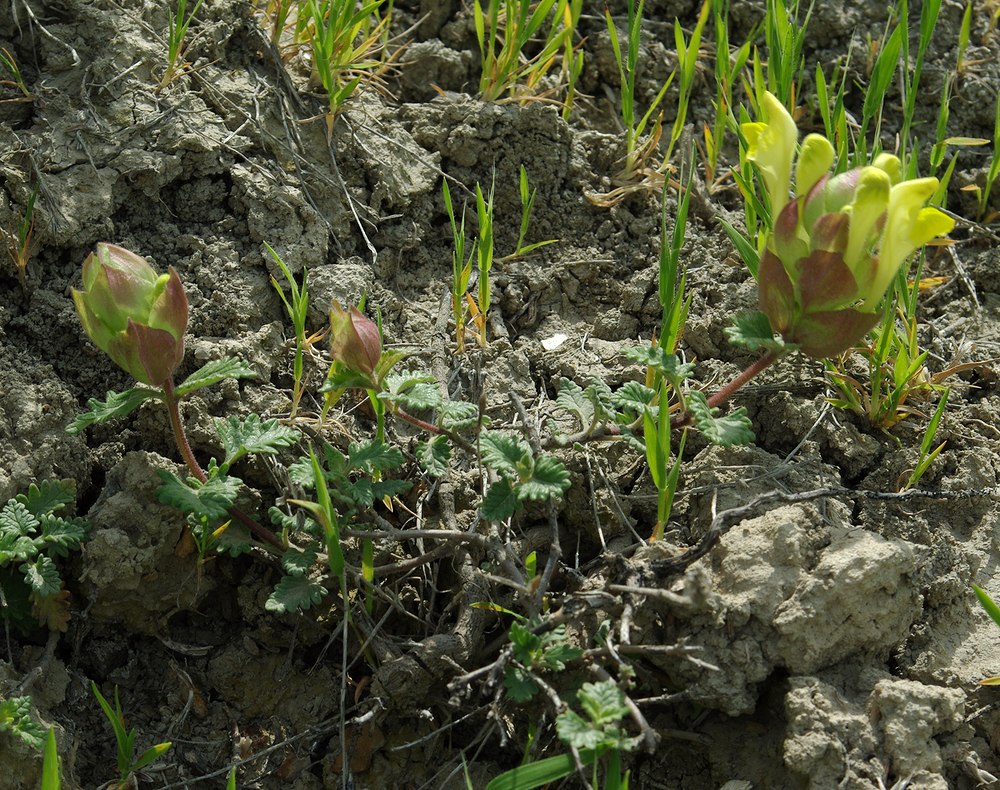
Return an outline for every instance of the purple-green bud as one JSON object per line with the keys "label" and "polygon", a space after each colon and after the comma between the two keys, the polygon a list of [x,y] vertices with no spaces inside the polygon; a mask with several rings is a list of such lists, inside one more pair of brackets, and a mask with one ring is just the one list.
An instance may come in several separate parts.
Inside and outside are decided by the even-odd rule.
{"label": "purple-green bud", "polygon": [[361,374],[374,380],[374,374],[382,353],[381,339],[377,325],[366,317],[352,304],[346,312],[336,300],[331,305],[330,319],[331,333],[331,356],[349,370]]}
{"label": "purple-green bud", "polygon": [[182,361],[184,353],[183,337],[188,324],[188,303],[181,280],[172,266],[166,274],[158,275],[145,259],[128,250],[111,244],[99,243],[83,264],[83,290],[72,289],[72,297],[85,331],[92,341],[117,364],[140,382],[152,386],[162,386],[173,374]]}

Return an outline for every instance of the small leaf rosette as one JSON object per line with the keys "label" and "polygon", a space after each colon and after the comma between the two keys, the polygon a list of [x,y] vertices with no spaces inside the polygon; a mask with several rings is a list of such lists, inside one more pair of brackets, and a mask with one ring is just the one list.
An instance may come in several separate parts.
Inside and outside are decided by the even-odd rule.
{"label": "small leaf rosette", "polygon": [[[898,271],[916,249],[953,228],[955,222],[940,210],[922,205],[938,188],[937,178],[901,180],[900,159],[884,153],[871,164],[837,175],[829,174],[836,154],[827,138],[812,133],[804,139],[796,162],[798,130],[786,108],[770,93],[765,93],[762,103],[768,121],[742,124],[742,130],[748,144],[747,158],[758,166],[769,194],[774,222],[758,272],[759,304],[777,334],[810,356],[820,358],[838,355],[858,342],[880,319],[879,305]],[[790,198],[793,164],[795,168],[794,198]]]}
{"label": "small leaf rosette", "polygon": [[72,296],[84,329],[91,340],[117,364],[140,382],[152,386],[162,386],[180,365],[184,354],[184,336],[188,321],[188,302],[181,280],[172,266],[166,274],[158,275],[145,259],[128,250],[111,244],[99,243],[95,252],[88,256],[83,265],[83,290],[72,289]]}
{"label": "small leaf rosette", "polygon": [[371,379],[373,386],[376,381],[375,372],[382,355],[382,345],[378,326],[352,305],[345,311],[338,301],[333,301],[330,315],[331,337],[331,356],[345,368],[366,378]]}

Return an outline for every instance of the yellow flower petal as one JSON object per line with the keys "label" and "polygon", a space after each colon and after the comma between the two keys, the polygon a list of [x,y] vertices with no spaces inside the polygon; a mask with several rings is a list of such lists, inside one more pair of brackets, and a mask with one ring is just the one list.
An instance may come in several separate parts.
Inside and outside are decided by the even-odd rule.
{"label": "yellow flower petal", "polygon": [[766,91],[761,102],[767,115],[767,123],[744,124],[743,128],[748,144],[747,158],[758,166],[767,187],[771,201],[772,217],[777,217],[788,201],[792,167],[798,136],[798,130],[790,114],[776,97]]}
{"label": "yellow flower petal", "polygon": [[891,188],[888,202],[885,231],[879,254],[878,267],[868,296],[860,309],[873,311],[899,269],[913,252],[928,241],[951,230],[954,226],[954,221],[938,209],[931,207],[923,208],[923,203],[936,191],[939,181],[935,178],[923,178],[899,183]]}
{"label": "yellow flower petal", "polygon": [[827,174],[835,158],[834,148],[828,139],[818,134],[810,134],[804,140],[799,155],[796,168],[796,195],[801,197],[807,195],[821,178]]}

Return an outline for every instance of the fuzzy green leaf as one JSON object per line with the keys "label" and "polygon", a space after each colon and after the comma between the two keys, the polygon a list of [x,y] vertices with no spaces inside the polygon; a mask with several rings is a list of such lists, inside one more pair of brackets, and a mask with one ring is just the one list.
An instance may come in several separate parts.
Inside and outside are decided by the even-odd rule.
{"label": "fuzzy green leaf", "polygon": [[272,612],[281,613],[304,611],[321,602],[327,593],[326,588],[319,582],[311,579],[304,575],[287,575],[281,579],[265,603],[265,609]]}
{"label": "fuzzy green leaf", "polygon": [[305,576],[317,559],[317,550],[313,547],[303,550],[292,548],[288,549],[282,556],[281,560],[282,566],[288,575],[297,576]]}
{"label": "fuzzy green leaf", "polygon": [[61,588],[61,581],[58,572],[52,559],[44,555],[40,555],[31,563],[23,563],[19,569],[24,575],[25,580],[36,596],[41,597],[48,597],[59,592]]}
{"label": "fuzzy green leaf", "polygon": [[582,718],[579,714],[571,710],[567,710],[557,716],[556,725],[558,736],[563,743],[578,749],[595,749],[602,745],[605,739],[603,728],[598,727]]}
{"label": "fuzzy green leaf", "polygon": [[532,454],[528,445],[512,435],[493,431],[484,431],[480,438],[480,447],[483,463],[500,474],[517,480],[531,468]]}
{"label": "fuzzy green leaf", "polygon": [[682,363],[677,355],[668,353],[658,346],[646,344],[627,349],[624,353],[628,359],[655,370],[671,382],[678,382],[689,376],[696,366],[692,363]]}
{"label": "fuzzy green leaf", "polygon": [[463,401],[452,401],[442,400],[438,407],[439,420],[442,428],[451,431],[460,430],[472,427],[478,423],[480,416],[479,407],[475,404]]}
{"label": "fuzzy green leaf", "polygon": [[0,701],[0,731],[7,731],[17,736],[33,748],[41,749],[44,741],[45,733],[44,729],[32,719],[30,714],[32,703],[31,696],[13,697]]}
{"label": "fuzzy green leaf", "polygon": [[504,685],[511,700],[516,703],[523,703],[529,701],[539,690],[537,683],[532,679],[529,673],[519,667],[513,666],[506,666],[504,676]]}
{"label": "fuzzy green leaf", "polygon": [[419,465],[434,477],[442,477],[448,472],[451,455],[451,446],[446,435],[438,435],[427,441],[417,443],[416,456]]}
{"label": "fuzzy green leaf", "polygon": [[571,483],[569,473],[561,462],[550,455],[542,454],[535,461],[530,479],[517,486],[516,492],[519,500],[529,499],[539,501],[557,497],[569,488]]}
{"label": "fuzzy green leaf", "polygon": [[559,393],[556,399],[556,405],[578,417],[584,429],[588,427],[593,423],[598,422],[614,420],[614,407],[611,391],[607,384],[601,380],[595,380],[584,390],[574,382],[564,377],[559,380]]}
{"label": "fuzzy green leaf", "polygon": [[75,500],[76,492],[75,481],[68,479],[64,480],[44,480],[40,486],[31,483],[26,494],[19,494],[14,498],[24,505],[30,513],[36,516],[52,513]]}
{"label": "fuzzy green leaf", "polygon": [[491,486],[483,500],[481,510],[483,518],[489,521],[501,521],[513,515],[519,505],[519,500],[510,482],[502,478]]}
{"label": "fuzzy green leaf", "polygon": [[117,418],[126,416],[148,399],[162,397],[159,391],[144,387],[135,387],[120,393],[111,391],[107,392],[105,402],[92,398],[87,401],[88,410],[76,416],[66,429],[69,434],[78,434],[90,425],[101,423]]}
{"label": "fuzzy green leaf", "polygon": [[372,482],[372,492],[374,500],[382,500],[387,497],[396,496],[407,491],[412,487],[412,483],[407,480],[386,479]]}
{"label": "fuzzy green leaf", "polygon": [[213,540],[212,547],[218,554],[223,554],[234,557],[249,553],[253,549],[253,544],[249,529],[241,524],[230,523],[228,527]]}
{"label": "fuzzy green leaf", "polygon": [[626,715],[628,711],[624,694],[614,681],[607,680],[603,681],[583,683],[577,695],[578,702],[590,718],[593,723],[600,724],[616,722]]}
{"label": "fuzzy green leaf", "polygon": [[691,392],[687,400],[687,406],[699,431],[710,441],[721,446],[748,444],[755,440],[751,422],[746,413],[745,407],[741,407],[728,414],[719,417],[717,408],[710,408],[703,393],[699,392]]}
{"label": "fuzzy green leaf", "polygon": [[184,382],[176,387],[176,394],[178,398],[182,398],[199,389],[210,386],[227,379],[243,379],[256,377],[256,373],[243,361],[235,358],[226,357],[221,359],[210,361],[197,371],[189,376]]}
{"label": "fuzzy green leaf", "polygon": [[33,558],[38,553],[38,549],[31,537],[19,535],[12,531],[7,532],[0,532],[0,567],[11,561],[21,561]]}
{"label": "fuzzy green leaf", "polygon": [[216,431],[222,441],[225,452],[224,465],[229,466],[244,455],[251,454],[275,454],[281,449],[295,444],[299,439],[299,433],[292,428],[279,424],[277,419],[262,421],[259,415],[250,413],[242,423],[236,416],[231,416],[226,420],[215,420]]}
{"label": "fuzzy green leaf", "polygon": [[24,504],[12,498],[0,511],[0,536],[12,535],[19,536],[28,536],[35,532],[40,526],[40,522],[28,509]]}
{"label": "fuzzy green leaf", "polygon": [[395,402],[407,409],[415,411],[424,411],[438,409],[446,401],[436,383],[417,383],[411,388],[397,394],[387,395],[383,393],[381,397],[387,400]]}
{"label": "fuzzy green leaf", "polygon": [[614,404],[628,416],[627,422],[631,422],[636,417],[643,414],[656,397],[656,391],[638,382],[627,382],[613,394]]}
{"label": "fuzzy green leaf", "polygon": [[193,480],[186,482],[182,481],[172,473],[164,470],[156,470],[163,483],[156,492],[159,501],[173,506],[183,512],[206,518],[210,521],[224,519],[233,505],[242,481],[238,478],[222,475],[212,478],[205,485]]}
{"label": "fuzzy green leaf", "polygon": [[724,331],[729,341],[752,351],[763,350],[778,350],[795,348],[774,334],[767,316],[760,311],[738,315],[735,319],[732,327],[726,327]]}
{"label": "fuzzy green leaf", "polygon": [[43,515],[40,519],[41,530],[40,541],[45,550],[51,555],[66,557],[71,550],[79,549],[89,528],[88,522],[81,518],[68,519],[50,515]]}
{"label": "fuzzy green leaf", "polygon": [[561,671],[565,669],[568,662],[578,659],[584,654],[582,650],[563,641],[560,641],[545,649],[542,656],[541,663],[544,668],[551,671]]}
{"label": "fuzzy green leaf", "polygon": [[403,454],[398,448],[376,440],[365,443],[351,443],[348,452],[348,465],[350,469],[363,471],[370,474],[375,471],[383,471],[397,468],[403,464]]}
{"label": "fuzzy green leaf", "polygon": [[[564,754],[527,763],[498,775],[488,783],[485,790],[531,790],[549,785],[576,772],[576,762],[572,754]],[[590,766],[601,754],[593,750],[580,750],[579,757],[582,765]],[[625,790],[626,785],[619,785],[620,790]]]}

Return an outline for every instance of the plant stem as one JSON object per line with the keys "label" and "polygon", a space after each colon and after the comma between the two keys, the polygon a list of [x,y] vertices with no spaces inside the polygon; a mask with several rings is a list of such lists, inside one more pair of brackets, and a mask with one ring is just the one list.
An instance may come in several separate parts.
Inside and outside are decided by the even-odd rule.
{"label": "plant stem", "polygon": [[[725,402],[734,395],[736,391],[787,353],[782,350],[771,350],[758,359],[719,390],[707,401],[709,407],[714,408]],[[673,418],[671,422],[671,429],[686,427],[692,423],[693,417],[690,412],[683,412]]]}
{"label": "plant stem", "polygon": [[[194,456],[187,438],[181,419],[179,407],[179,400],[175,392],[172,376],[162,384],[164,398],[176,444],[185,463],[192,475],[202,483],[206,483],[208,479],[207,475]],[[229,511],[230,516],[244,524],[256,537],[283,550],[287,547],[269,530],[238,508],[232,507]]]}
{"label": "plant stem", "polygon": [[200,482],[205,483],[208,479],[206,474],[195,458],[188,442],[181,418],[179,407],[179,400],[176,395],[172,376],[163,383],[164,401],[167,408],[176,444],[186,465],[191,472]]}

